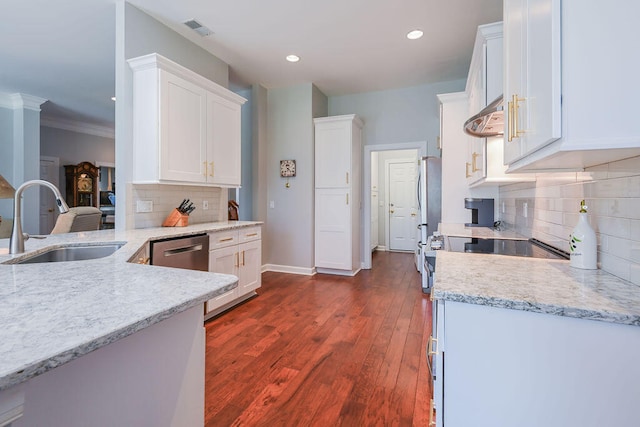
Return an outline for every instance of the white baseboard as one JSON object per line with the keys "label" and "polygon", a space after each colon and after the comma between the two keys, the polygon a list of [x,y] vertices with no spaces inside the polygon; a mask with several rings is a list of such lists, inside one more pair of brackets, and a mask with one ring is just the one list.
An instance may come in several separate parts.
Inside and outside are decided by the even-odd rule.
{"label": "white baseboard", "polygon": [[262,272],[270,271],[275,272],[288,273],[293,274],[306,275],[310,276],[316,274],[316,270],[315,267],[311,268],[307,268],[291,266],[279,265],[270,264],[266,264],[262,266]]}
{"label": "white baseboard", "polygon": [[317,272],[318,273],[327,274],[331,274],[344,276],[348,276],[352,277],[356,275],[360,270],[360,268],[354,271],[350,270],[329,269],[327,268],[316,268]]}
{"label": "white baseboard", "polygon": [[378,251],[387,251],[387,247],[386,246],[378,245],[375,250]]}

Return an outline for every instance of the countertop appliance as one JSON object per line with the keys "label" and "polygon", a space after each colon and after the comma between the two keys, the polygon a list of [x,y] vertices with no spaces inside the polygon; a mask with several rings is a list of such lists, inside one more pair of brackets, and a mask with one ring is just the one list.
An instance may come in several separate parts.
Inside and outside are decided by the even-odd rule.
{"label": "countertop appliance", "polygon": [[150,253],[151,265],[188,269],[193,270],[208,271],[209,249],[209,236],[206,234],[195,235],[157,240],[150,243]]}
{"label": "countertop appliance", "polygon": [[441,214],[442,204],[441,199],[442,187],[442,162],[440,158],[431,156],[427,157],[421,157],[417,191],[418,203],[420,212],[419,237],[416,252],[416,267],[422,276],[422,285],[423,291],[427,292],[430,288],[429,279],[429,274],[426,264],[425,252],[430,248],[426,247],[429,236],[433,234],[441,220]]}
{"label": "countertop appliance", "polygon": [[472,210],[472,219],[471,223],[465,223],[466,227],[494,227],[494,199],[474,198],[465,198],[464,203],[465,208]]}
{"label": "countertop appliance", "polygon": [[455,252],[478,253],[539,258],[556,259],[569,259],[568,253],[546,244],[536,239],[521,240],[480,238],[468,237],[459,237],[447,236],[445,240],[445,250]]}

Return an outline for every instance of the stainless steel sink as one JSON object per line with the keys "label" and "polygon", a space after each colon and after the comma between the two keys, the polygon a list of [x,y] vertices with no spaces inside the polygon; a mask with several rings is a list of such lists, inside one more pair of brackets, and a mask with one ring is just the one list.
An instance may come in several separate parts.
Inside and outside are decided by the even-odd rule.
{"label": "stainless steel sink", "polygon": [[88,260],[102,258],[111,255],[125,244],[123,243],[111,243],[107,244],[74,246],[66,246],[53,248],[44,252],[31,256],[27,256],[19,258],[6,262],[8,264],[17,264],[40,263],[74,261]]}

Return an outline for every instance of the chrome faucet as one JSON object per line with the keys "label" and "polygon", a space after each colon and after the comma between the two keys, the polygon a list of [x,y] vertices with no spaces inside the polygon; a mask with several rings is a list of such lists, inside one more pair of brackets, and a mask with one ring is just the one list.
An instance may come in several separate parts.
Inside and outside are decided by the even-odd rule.
{"label": "chrome faucet", "polygon": [[22,233],[21,218],[21,202],[22,192],[27,188],[36,185],[41,185],[50,188],[54,193],[59,211],[63,214],[68,212],[69,208],[56,186],[47,181],[41,180],[32,180],[24,182],[15,192],[14,199],[14,219],[12,231],[10,239],[10,254],[18,254],[24,252],[24,243],[30,236],[26,233]]}

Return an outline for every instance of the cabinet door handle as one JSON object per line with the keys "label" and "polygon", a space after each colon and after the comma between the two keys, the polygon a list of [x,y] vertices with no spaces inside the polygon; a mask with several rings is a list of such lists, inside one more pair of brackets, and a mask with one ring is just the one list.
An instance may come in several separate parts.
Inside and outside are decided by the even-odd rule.
{"label": "cabinet door handle", "polygon": [[477,158],[479,155],[478,153],[474,152],[472,154],[472,172],[476,172],[480,169],[477,166]]}
{"label": "cabinet door handle", "polygon": [[438,354],[438,339],[433,337],[429,337],[429,343],[428,354],[429,356]]}
{"label": "cabinet door handle", "polygon": [[209,165],[210,163],[211,172],[209,176],[212,177],[214,177],[215,173],[214,172],[214,162],[210,162]]}
{"label": "cabinet door handle", "polygon": [[203,176],[206,177],[207,175],[208,170],[208,166],[206,161],[203,162],[203,167],[204,171],[203,172]]}
{"label": "cabinet door handle", "polygon": [[227,238],[219,239],[219,243],[230,241],[234,240],[233,239],[233,237],[229,237]]}
{"label": "cabinet door handle", "polygon": [[246,234],[246,237],[254,237],[258,235],[258,233],[249,233],[251,234]]}
{"label": "cabinet door handle", "polygon": [[346,172],[346,184],[349,184],[349,174],[350,173]]}
{"label": "cabinet door handle", "polygon": [[512,124],[513,122],[511,133],[512,140],[514,138],[519,138],[521,134],[523,134],[525,130],[520,130],[519,127],[518,120],[519,102],[524,101],[526,98],[519,98],[517,94],[514,94],[512,97],[511,107],[512,111]]}
{"label": "cabinet door handle", "polygon": [[245,252],[243,249],[242,254],[242,266],[245,266]]}
{"label": "cabinet door handle", "polygon": [[434,418],[434,409],[435,404],[434,399],[430,399],[430,404],[429,423],[429,427],[434,426],[436,425],[436,421]]}
{"label": "cabinet door handle", "polygon": [[349,194],[346,194],[346,205],[349,205]]}
{"label": "cabinet door handle", "polygon": [[235,262],[234,267],[239,267],[239,254],[237,251],[235,254]]}
{"label": "cabinet door handle", "polygon": [[465,164],[465,172],[466,178],[472,177],[471,176],[471,174],[469,172],[469,168],[471,165],[471,163],[467,162]]}

